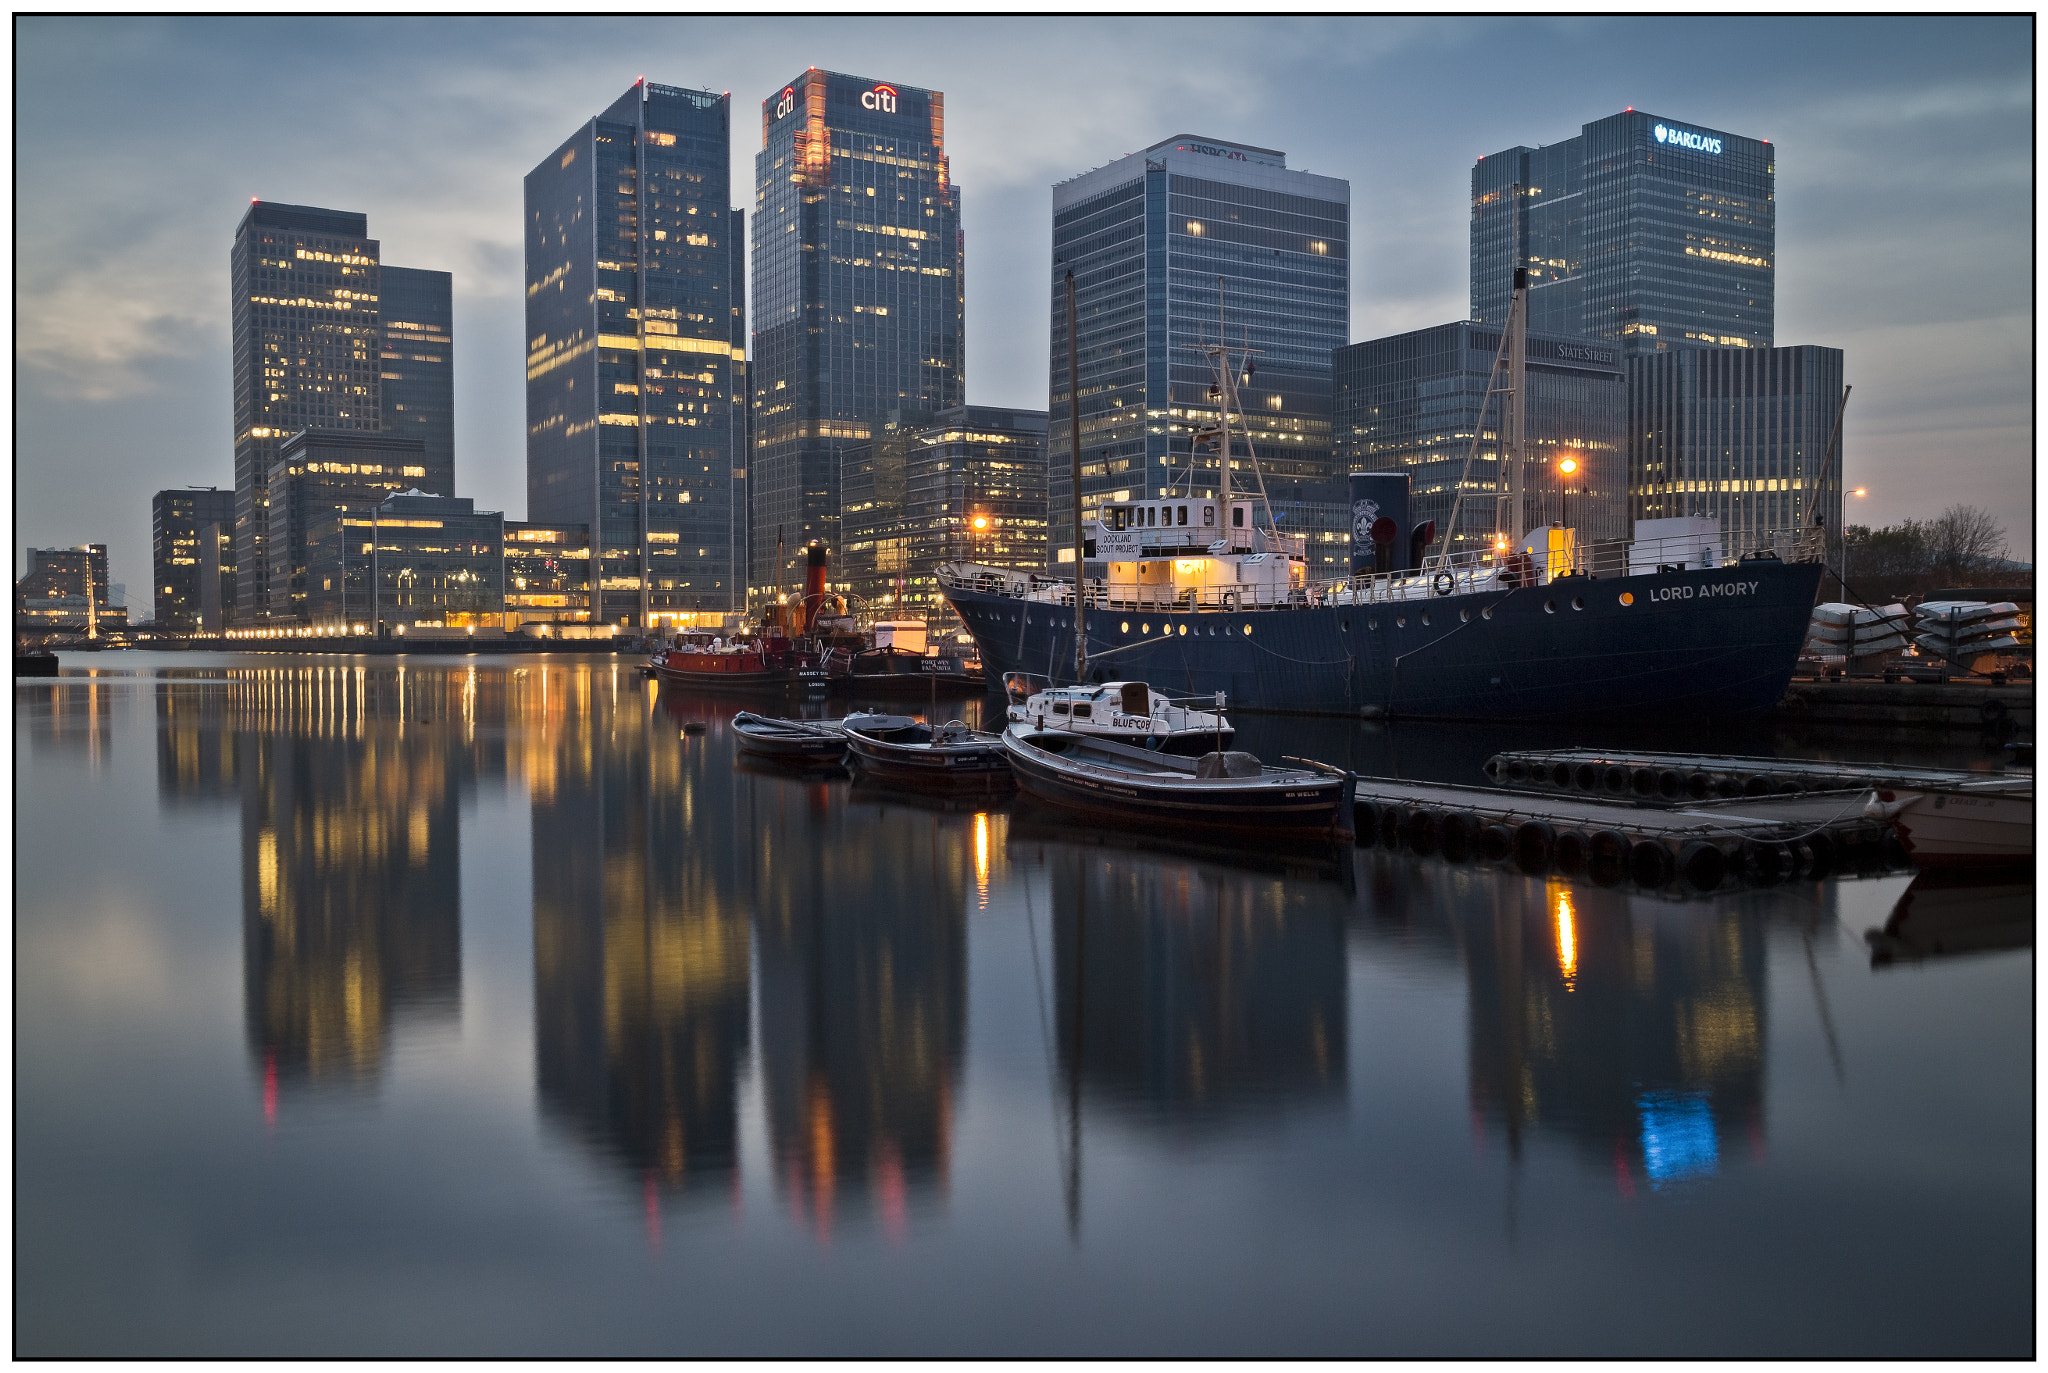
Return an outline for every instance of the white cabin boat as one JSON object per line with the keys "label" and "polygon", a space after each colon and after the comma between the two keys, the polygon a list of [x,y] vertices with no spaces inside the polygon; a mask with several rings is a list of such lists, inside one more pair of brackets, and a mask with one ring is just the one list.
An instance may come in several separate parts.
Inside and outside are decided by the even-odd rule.
{"label": "white cabin boat", "polygon": [[1009,732],[1020,735],[1048,732],[1063,732],[1108,740],[1160,752],[1190,757],[1230,748],[1235,731],[1223,714],[1221,693],[1214,700],[1215,710],[1200,710],[1152,691],[1144,681],[1118,681],[1086,686],[1058,687],[1032,692],[1018,673],[1006,682],[1011,698],[1008,710]]}

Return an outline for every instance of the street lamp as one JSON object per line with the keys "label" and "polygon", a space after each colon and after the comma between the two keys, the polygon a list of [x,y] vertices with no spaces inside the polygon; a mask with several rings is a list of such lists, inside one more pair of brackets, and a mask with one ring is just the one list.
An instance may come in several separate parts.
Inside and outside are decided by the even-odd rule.
{"label": "street lamp", "polygon": [[[1557,464],[1558,470],[1564,480],[1561,487],[1560,502],[1560,523],[1566,530],[1570,538],[1570,528],[1568,511],[1569,479],[1579,468],[1578,460],[1566,455]],[[1571,539],[1571,560],[1575,571],[1576,539]]]}

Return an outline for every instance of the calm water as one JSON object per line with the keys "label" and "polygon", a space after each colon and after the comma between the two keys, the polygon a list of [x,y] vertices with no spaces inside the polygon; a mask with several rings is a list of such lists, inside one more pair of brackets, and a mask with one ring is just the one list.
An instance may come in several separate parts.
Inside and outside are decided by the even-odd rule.
{"label": "calm water", "polygon": [[[1124,845],[1011,803],[942,809],[856,786],[736,768],[726,704],[665,696],[610,658],[343,660],[107,653],[66,659],[66,671],[130,674],[16,687],[15,1331],[19,1354],[2019,1354],[2034,1349],[2031,927],[1989,935],[2003,949],[1875,967],[1863,934],[1889,916],[1908,878],[1843,879],[1686,903],[1372,850],[1270,863]],[[1471,782],[1491,749],[1533,737],[1243,718],[1242,745]]]}

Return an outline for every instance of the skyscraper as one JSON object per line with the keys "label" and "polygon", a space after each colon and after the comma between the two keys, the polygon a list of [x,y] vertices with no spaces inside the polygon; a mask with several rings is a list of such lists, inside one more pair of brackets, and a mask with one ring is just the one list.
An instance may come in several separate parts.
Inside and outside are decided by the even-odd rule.
{"label": "skyscraper", "polygon": [[231,257],[236,515],[237,617],[246,625],[263,614],[267,604],[268,477],[281,440],[308,427],[376,432],[382,425],[379,367],[380,244],[369,238],[364,214],[254,201],[239,224]]}
{"label": "skyscraper", "polygon": [[381,269],[380,314],[381,349],[379,353],[383,432],[424,441],[426,477],[418,484],[435,495],[453,494],[452,274],[445,272],[387,266]]}
{"label": "skyscraper", "polygon": [[1506,320],[1517,265],[1530,269],[1529,329],[1618,340],[1625,355],[1699,347],[1770,347],[1773,341],[1775,238],[1775,152],[1769,143],[1629,110],[1583,126],[1578,136],[1534,149],[1520,146],[1481,158],[1471,171],[1471,317],[1497,326]]}
{"label": "skyscraper", "polygon": [[528,509],[534,522],[587,525],[593,531],[593,620],[636,628],[711,622],[744,604],[744,509],[735,496],[744,477],[744,294],[740,284],[744,213],[730,206],[730,97],[641,81],[544,158],[525,178],[527,321]]}
{"label": "skyscraper", "polygon": [[[1049,451],[1051,543],[1055,550],[1072,547],[1065,273],[1074,271],[1080,336],[1084,515],[1104,501],[1145,500],[1173,491],[1215,492],[1221,480],[1217,453],[1190,454],[1194,431],[1217,414],[1210,361],[1199,349],[1224,331],[1231,349],[1253,348],[1255,372],[1240,390],[1245,422],[1282,532],[1308,534],[1312,575],[1340,575],[1348,548],[1348,502],[1337,486],[1330,431],[1331,352],[1348,341],[1348,181],[1286,168],[1285,153],[1212,138],[1178,135],[1054,187]],[[1233,433],[1240,489],[1248,485],[1246,435]]]}
{"label": "skyscraper", "polygon": [[160,629],[196,630],[200,624],[202,595],[200,578],[204,556],[203,537],[209,526],[233,523],[235,492],[211,487],[190,487],[157,491],[152,501],[153,588],[154,620]]}
{"label": "skyscraper", "polygon": [[[363,214],[255,201],[240,222],[231,258],[238,619],[247,626],[265,614],[269,604],[268,478],[282,440],[305,429],[378,433],[397,420],[402,433],[428,443],[421,486],[441,494],[454,494],[448,274],[385,267]],[[388,345],[382,330],[381,298],[388,282],[398,292],[403,326]],[[388,402],[383,393],[385,385],[397,388]]]}
{"label": "skyscraper", "polygon": [[964,258],[957,187],[952,186],[945,149],[942,93],[812,69],[762,102],[763,148],[757,156],[753,276],[755,334],[750,382],[754,425],[748,478],[753,522],[753,588],[773,590],[778,539],[791,556],[815,538],[836,550],[840,540],[840,453],[845,445],[870,438],[879,417],[893,410],[945,410],[964,404]]}

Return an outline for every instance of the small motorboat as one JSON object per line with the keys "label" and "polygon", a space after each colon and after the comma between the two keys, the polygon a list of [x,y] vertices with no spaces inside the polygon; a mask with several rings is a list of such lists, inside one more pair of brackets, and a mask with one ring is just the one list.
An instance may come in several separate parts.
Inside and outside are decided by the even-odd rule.
{"label": "small motorboat", "polygon": [[787,763],[815,766],[831,766],[839,763],[846,750],[846,737],[839,721],[770,718],[742,710],[732,720],[741,751]]}
{"label": "small motorboat", "polygon": [[1205,712],[1153,691],[1143,681],[1119,681],[1092,685],[1031,689],[1031,678],[1015,672],[1004,679],[1010,702],[1007,713],[1011,732],[1056,731],[1109,740],[1160,752],[1189,757],[1230,750],[1235,731],[1223,714],[1223,693],[1199,699],[1215,708]]}
{"label": "small motorboat", "polygon": [[2031,776],[2001,776],[1943,786],[1881,787],[1873,790],[1864,808],[1867,818],[1890,821],[1915,865],[1923,870],[1948,869],[1990,875],[2012,869],[2031,869],[2034,847]]}
{"label": "small motorboat", "polygon": [[1252,836],[1297,837],[1351,833],[1356,774],[1306,760],[1291,768],[1269,767],[1249,753],[1216,749],[1193,759],[1065,730],[1020,730],[1013,724],[1001,738],[1018,783],[1029,796],[1051,805],[1123,824]]}
{"label": "small motorboat", "polygon": [[843,720],[847,750],[865,772],[894,783],[944,787],[950,789],[1008,790],[1015,784],[1000,735],[972,730],[957,720],[935,727],[915,717],[875,714],[853,714]]}

